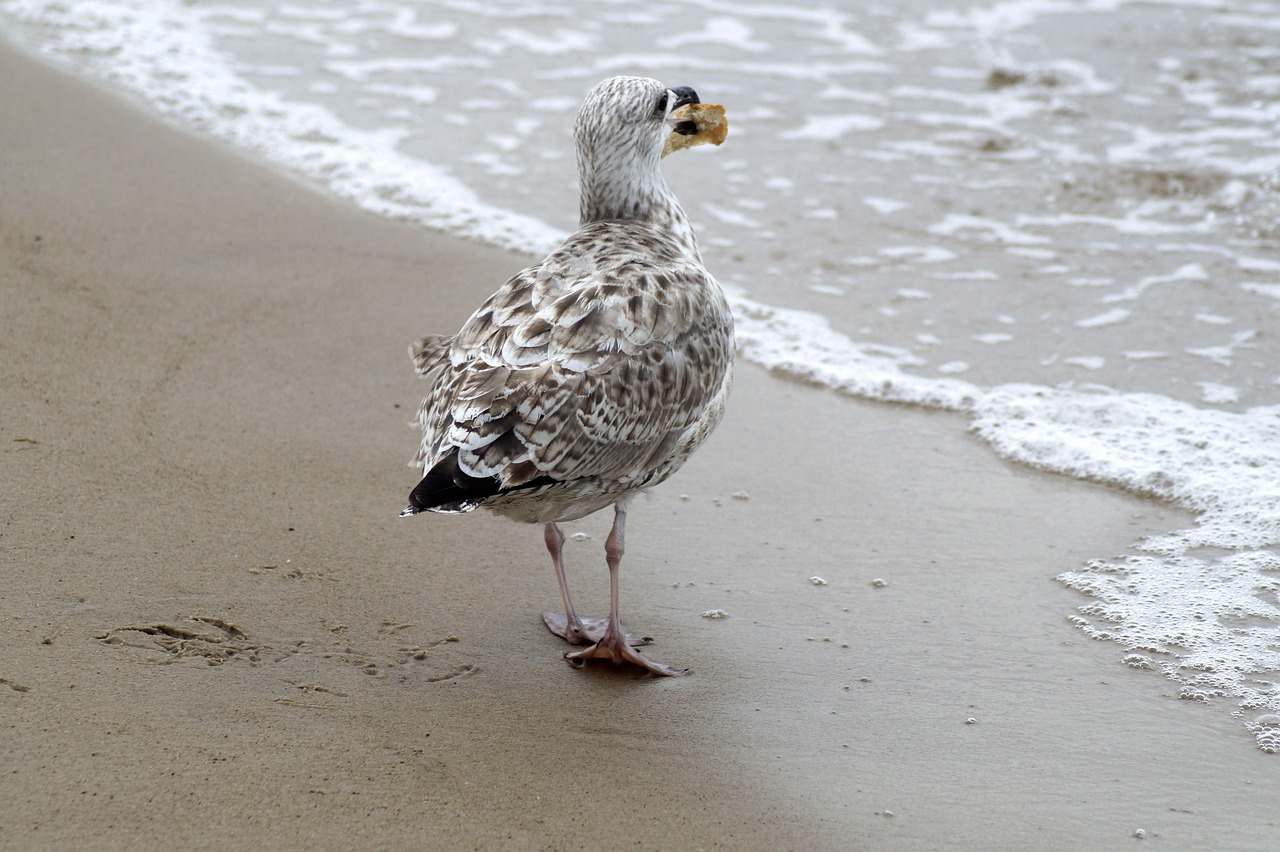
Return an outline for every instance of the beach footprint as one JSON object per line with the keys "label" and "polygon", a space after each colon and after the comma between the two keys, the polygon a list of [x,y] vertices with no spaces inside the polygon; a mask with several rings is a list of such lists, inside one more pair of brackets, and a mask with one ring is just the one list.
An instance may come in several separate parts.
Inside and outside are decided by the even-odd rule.
{"label": "beach footprint", "polygon": [[[457,637],[449,636],[417,644],[407,644],[392,637],[411,629],[412,625],[386,621],[368,641],[354,642],[345,625],[330,625],[324,640],[286,639],[261,639],[228,620],[216,616],[195,615],[181,619],[119,626],[98,634],[95,639],[102,644],[129,652],[138,663],[157,665],[184,663],[218,667],[230,664],[274,670],[306,697],[321,697],[329,699],[349,697],[363,680],[436,683],[449,682],[476,672],[476,665],[457,659]],[[282,703],[306,704],[297,698]]]}

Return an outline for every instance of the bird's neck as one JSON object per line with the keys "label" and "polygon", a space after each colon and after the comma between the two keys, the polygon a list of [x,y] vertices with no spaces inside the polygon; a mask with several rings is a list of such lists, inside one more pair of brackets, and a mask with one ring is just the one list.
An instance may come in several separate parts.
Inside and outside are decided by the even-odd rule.
{"label": "bird's neck", "polygon": [[700,260],[700,252],[689,220],[675,196],[664,180],[655,157],[653,163],[633,163],[630,167],[607,164],[597,165],[585,160],[579,164],[580,193],[580,227],[600,222],[621,221],[640,222],[675,240],[684,247],[692,258]]}

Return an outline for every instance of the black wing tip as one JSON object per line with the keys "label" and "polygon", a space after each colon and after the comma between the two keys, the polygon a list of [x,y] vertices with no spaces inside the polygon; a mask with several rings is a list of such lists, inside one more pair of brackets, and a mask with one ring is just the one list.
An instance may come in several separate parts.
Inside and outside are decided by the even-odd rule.
{"label": "black wing tip", "polygon": [[453,452],[429,471],[409,495],[409,504],[401,513],[400,517],[407,517],[425,511],[465,512],[475,508],[488,498],[502,494],[553,484],[556,480],[547,476],[539,476],[530,481],[512,488],[504,487],[497,477],[474,477],[462,470],[458,464],[457,453]]}
{"label": "black wing tip", "polygon": [[477,504],[484,499],[500,492],[502,488],[496,477],[474,477],[461,470],[454,452],[433,467],[412,491],[409,496],[409,504],[402,515],[413,514],[452,504],[466,503]]}

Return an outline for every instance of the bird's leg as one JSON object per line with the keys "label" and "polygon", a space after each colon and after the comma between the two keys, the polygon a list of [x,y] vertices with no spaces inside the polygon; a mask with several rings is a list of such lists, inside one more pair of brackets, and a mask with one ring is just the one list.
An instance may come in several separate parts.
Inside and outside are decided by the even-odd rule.
{"label": "bird's leg", "polygon": [[564,605],[564,613],[544,612],[543,616],[544,622],[550,630],[572,644],[580,644],[586,641],[593,641],[603,634],[604,627],[598,618],[590,620],[597,623],[597,637],[592,637],[589,632],[590,628],[577,615],[573,606],[564,565],[562,551],[565,536],[557,524],[553,522],[544,526],[544,538],[546,546],[552,558]]}
{"label": "bird's leg", "polygon": [[652,661],[633,649],[631,638],[622,628],[619,619],[619,568],[624,549],[626,511],[619,507],[615,507],[615,521],[605,544],[606,558],[610,573],[611,596],[610,601],[610,614],[603,635],[591,646],[583,650],[566,654],[565,659],[575,666],[580,666],[590,659],[604,659],[616,664],[629,663],[636,665],[658,676],[671,676],[684,674],[688,671]]}
{"label": "bird's leg", "polygon": [[[577,615],[571,599],[562,553],[565,535],[555,522],[544,525],[544,538],[547,548],[552,558],[564,605],[564,612],[543,612],[543,619],[549,630],[574,645],[599,641],[606,631],[609,620],[602,618],[581,617]],[[631,645],[644,645],[652,641],[647,637],[636,637],[628,635],[626,639]]]}

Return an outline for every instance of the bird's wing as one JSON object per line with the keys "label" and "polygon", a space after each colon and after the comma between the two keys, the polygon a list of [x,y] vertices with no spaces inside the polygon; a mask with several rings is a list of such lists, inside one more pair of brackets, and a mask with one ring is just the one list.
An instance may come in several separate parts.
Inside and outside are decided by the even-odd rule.
{"label": "bird's wing", "polygon": [[419,460],[429,469],[456,449],[458,466],[470,477],[495,477],[502,488],[513,488],[540,478],[564,481],[588,477],[625,481],[645,475],[668,458],[681,435],[697,422],[725,379],[732,351],[732,324],[719,287],[702,267],[680,258],[654,259],[615,250],[595,257],[565,248],[512,279],[473,315],[448,345],[448,365],[441,370],[419,413],[425,436]]}

